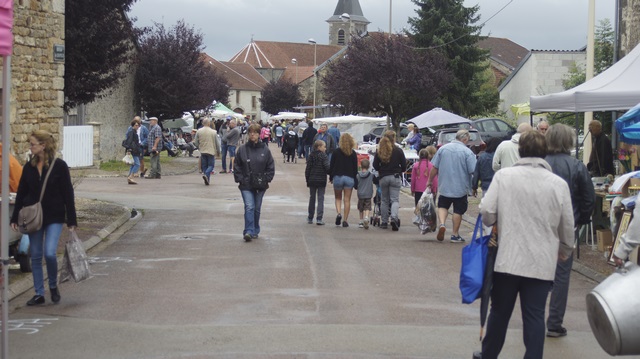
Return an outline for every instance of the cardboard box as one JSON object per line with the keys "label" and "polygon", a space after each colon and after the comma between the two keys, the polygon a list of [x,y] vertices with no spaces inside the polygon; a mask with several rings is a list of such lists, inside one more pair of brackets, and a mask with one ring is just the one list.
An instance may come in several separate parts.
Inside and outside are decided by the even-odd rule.
{"label": "cardboard box", "polygon": [[610,229],[598,229],[596,232],[598,250],[604,252],[606,248],[607,247],[612,246],[612,233]]}

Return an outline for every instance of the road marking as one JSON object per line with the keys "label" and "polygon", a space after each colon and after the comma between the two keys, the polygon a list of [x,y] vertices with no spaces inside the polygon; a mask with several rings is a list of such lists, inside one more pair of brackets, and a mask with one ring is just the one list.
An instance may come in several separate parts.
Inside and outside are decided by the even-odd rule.
{"label": "road marking", "polygon": [[37,318],[35,319],[27,319],[9,320],[7,323],[8,331],[25,331],[27,335],[38,333],[40,328],[53,323],[51,322],[59,320],[57,318],[53,318],[41,319]]}

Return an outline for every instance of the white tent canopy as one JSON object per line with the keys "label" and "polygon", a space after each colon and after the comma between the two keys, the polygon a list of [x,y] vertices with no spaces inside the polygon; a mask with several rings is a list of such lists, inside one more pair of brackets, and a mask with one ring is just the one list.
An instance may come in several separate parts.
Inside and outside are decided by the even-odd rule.
{"label": "white tent canopy", "polygon": [[406,121],[408,123],[413,123],[420,129],[428,127],[432,127],[439,126],[462,123],[470,123],[470,120],[455,114],[442,109],[443,108],[435,108],[431,110]]}
{"label": "white tent canopy", "polygon": [[348,133],[352,135],[356,142],[363,142],[363,136],[367,134],[375,127],[379,124],[383,124],[386,123],[386,117],[370,117],[351,115],[348,116],[317,118],[313,120],[317,127],[321,124],[326,124],[330,126],[335,123],[338,127],[341,133]]}
{"label": "white tent canopy", "polygon": [[270,117],[268,121],[281,120],[301,120],[306,118],[307,114],[306,113],[286,112],[279,112],[278,114]]}
{"label": "white tent canopy", "polygon": [[542,112],[582,112],[628,110],[640,102],[640,44],[626,56],[606,70],[590,80],[574,88],[558,93],[542,96],[530,96],[530,102],[531,111]]}

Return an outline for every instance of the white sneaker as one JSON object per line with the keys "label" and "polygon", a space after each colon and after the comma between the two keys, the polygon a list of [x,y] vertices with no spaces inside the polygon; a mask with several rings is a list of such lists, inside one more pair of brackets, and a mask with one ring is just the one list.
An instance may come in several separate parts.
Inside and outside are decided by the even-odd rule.
{"label": "white sneaker", "polygon": [[362,220],[359,224],[359,228],[364,228],[364,227]]}
{"label": "white sneaker", "polygon": [[369,218],[367,217],[365,217],[363,221],[363,223],[364,229],[368,229],[369,227]]}

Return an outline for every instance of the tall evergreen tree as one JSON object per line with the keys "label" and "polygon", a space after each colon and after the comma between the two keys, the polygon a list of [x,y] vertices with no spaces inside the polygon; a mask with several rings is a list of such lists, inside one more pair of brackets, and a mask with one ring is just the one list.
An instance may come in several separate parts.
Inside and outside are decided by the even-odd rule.
{"label": "tall evergreen tree", "polygon": [[479,9],[478,5],[468,8],[464,7],[463,0],[411,0],[419,7],[416,11],[418,16],[408,20],[411,27],[410,33],[419,48],[427,48],[442,53],[448,62],[448,67],[452,73],[453,78],[448,88],[443,90],[444,94],[440,99],[440,104],[446,109],[468,117],[483,112],[492,107],[497,106],[498,100],[495,96],[485,96],[480,88],[484,84],[483,73],[488,66],[487,58],[489,52],[478,47],[477,43],[481,38],[480,34],[481,26],[475,25],[480,18],[476,15]]}
{"label": "tall evergreen tree", "polygon": [[89,103],[102,96],[107,94],[109,89],[117,85],[128,72],[127,66],[131,60],[133,46],[135,42],[135,31],[131,23],[125,14],[136,0],[65,0],[65,73],[64,77],[65,87],[65,111],[80,104]]}

